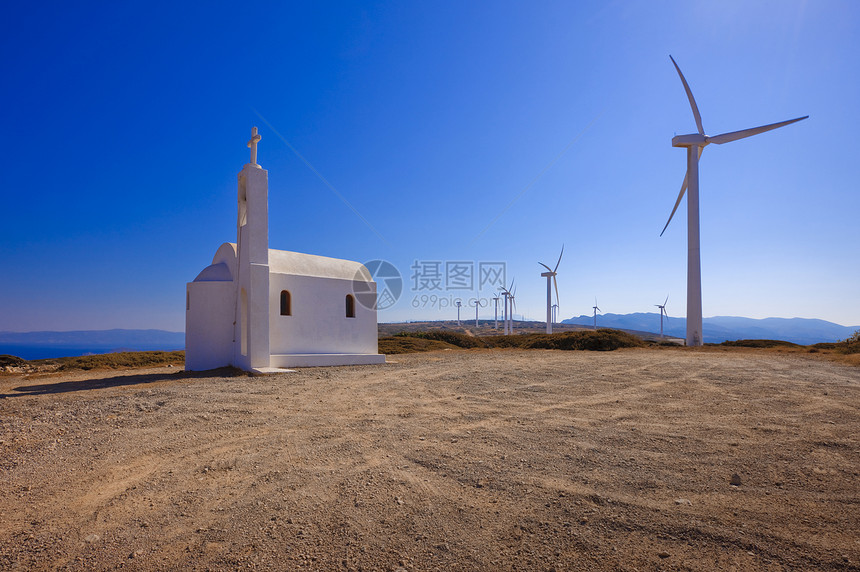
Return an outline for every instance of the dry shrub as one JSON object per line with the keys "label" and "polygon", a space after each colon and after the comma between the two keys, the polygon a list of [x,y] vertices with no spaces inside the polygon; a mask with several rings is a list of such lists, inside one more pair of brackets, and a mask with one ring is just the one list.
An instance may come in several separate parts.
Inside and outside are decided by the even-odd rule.
{"label": "dry shrub", "polygon": [[433,330],[422,332],[401,332],[395,335],[395,337],[407,337],[441,341],[456,347],[465,348],[488,347],[487,344],[482,342],[483,338],[478,338],[460,333],[441,330]]}
{"label": "dry shrub", "polygon": [[797,344],[791,342],[780,340],[758,339],[746,339],[744,340],[725,341],[718,345],[732,347],[763,348],[772,348],[776,347],[791,348],[795,348],[802,347]]}
{"label": "dry shrub", "polygon": [[383,337],[378,340],[379,348],[379,353],[389,355],[394,354],[411,353],[449,349],[459,349],[459,347],[443,341],[409,336],[398,335],[394,337]]}
{"label": "dry shrub", "polygon": [[5,355],[0,355],[0,367],[4,367],[8,366],[13,367],[19,367],[27,364],[27,361],[21,358],[16,356],[9,355],[3,354]]}
{"label": "dry shrub", "polygon": [[59,368],[60,371],[75,370],[108,369],[112,369],[168,365],[184,365],[185,351],[166,352],[162,351],[147,351],[145,352],[123,352],[66,358],[61,359],[62,364]]}
{"label": "dry shrub", "polygon": [[[505,336],[501,335],[474,337],[459,333],[442,331],[400,333],[393,338],[380,338],[380,353],[390,353],[384,349],[390,342],[384,340],[421,340],[444,342],[447,347],[472,348],[509,348],[608,351],[628,347],[642,347],[646,344],[639,338],[623,331],[608,329],[586,330],[553,334],[520,334]],[[405,348],[405,345],[399,345],[397,349]],[[413,351],[428,351],[424,349],[417,349]]]}

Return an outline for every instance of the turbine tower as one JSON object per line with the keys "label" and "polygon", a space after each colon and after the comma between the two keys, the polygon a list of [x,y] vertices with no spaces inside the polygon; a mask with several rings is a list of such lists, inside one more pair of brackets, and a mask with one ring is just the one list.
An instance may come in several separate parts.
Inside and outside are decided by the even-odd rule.
{"label": "turbine tower", "polygon": [[663,320],[664,314],[668,322],[668,315],[666,309],[666,304],[668,300],[668,294],[663,305],[654,305],[660,309],[660,334],[661,340],[664,336],[663,331]]}
{"label": "turbine tower", "polygon": [[559,304],[553,304],[552,307],[552,322],[555,323],[557,322],[557,312],[559,308]]}
{"label": "turbine tower", "polygon": [[596,321],[597,313],[601,311],[598,306],[597,303],[597,299],[595,296],[595,305],[593,306],[594,318],[594,328],[596,331],[597,327],[597,323]]}
{"label": "turbine tower", "polygon": [[669,56],[681,80],[691,106],[698,132],[694,134],[675,136],[672,140],[672,147],[687,147],[687,172],[672,212],[661,234],[662,235],[675,213],[686,191],[690,190],[687,200],[687,238],[688,248],[687,271],[687,282],[686,345],[691,346],[702,346],[702,310],[699,219],[699,181],[698,164],[704,148],[710,143],[723,144],[775,129],[806,119],[808,116],[714,136],[706,136],[697,105],[687,82],[675,60]]}
{"label": "turbine tower", "polygon": [[460,320],[460,308],[462,304],[460,300],[459,299],[454,303],[456,303],[457,311],[457,325],[459,326],[461,325]]}
{"label": "turbine tower", "polygon": [[498,294],[496,296],[492,298],[494,302],[495,308],[494,326],[494,330],[498,330],[498,303],[500,298]]}
{"label": "turbine tower", "polygon": [[552,334],[553,317],[552,312],[553,307],[552,300],[552,291],[551,286],[554,285],[556,294],[556,300],[559,300],[556,276],[557,276],[557,269],[563,254],[564,246],[563,244],[559,258],[554,269],[550,269],[547,265],[539,262],[540,265],[547,269],[547,271],[540,274],[547,279],[547,309],[546,334]]}

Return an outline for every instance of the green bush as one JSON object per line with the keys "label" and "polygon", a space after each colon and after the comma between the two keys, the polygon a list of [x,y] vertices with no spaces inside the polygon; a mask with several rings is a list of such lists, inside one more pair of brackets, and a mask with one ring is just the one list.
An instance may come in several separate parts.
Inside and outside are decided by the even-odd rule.
{"label": "green bush", "polygon": [[860,353],[860,330],[857,330],[848,338],[839,344],[841,352],[849,354]]}

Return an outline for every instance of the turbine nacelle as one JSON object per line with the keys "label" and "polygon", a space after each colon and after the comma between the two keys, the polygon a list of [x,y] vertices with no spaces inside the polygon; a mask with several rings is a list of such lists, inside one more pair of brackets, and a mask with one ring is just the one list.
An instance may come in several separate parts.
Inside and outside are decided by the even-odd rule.
{"label": "turbine nacelle", "polygon": [[672,147],[703,147],[709,144],[710,142],[708,137],[697,133],[693,134],[683,135],[673,137],[672,142]]}

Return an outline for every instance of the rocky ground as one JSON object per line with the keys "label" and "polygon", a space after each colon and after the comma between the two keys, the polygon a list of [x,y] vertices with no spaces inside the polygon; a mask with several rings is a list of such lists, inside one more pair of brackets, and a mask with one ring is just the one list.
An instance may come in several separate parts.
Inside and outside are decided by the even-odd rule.
{"label": "rocky ground", "polygon": [[859,570],[860,559],[860,369],[800,355],[661,348],[594,352],[499,350],[448,351],[393,356],[386,366],[306,369],[276,376],[252,377],[228,371],[196,376],[166,368],[123,371],[0,375],[0,569],[266,570]]}

